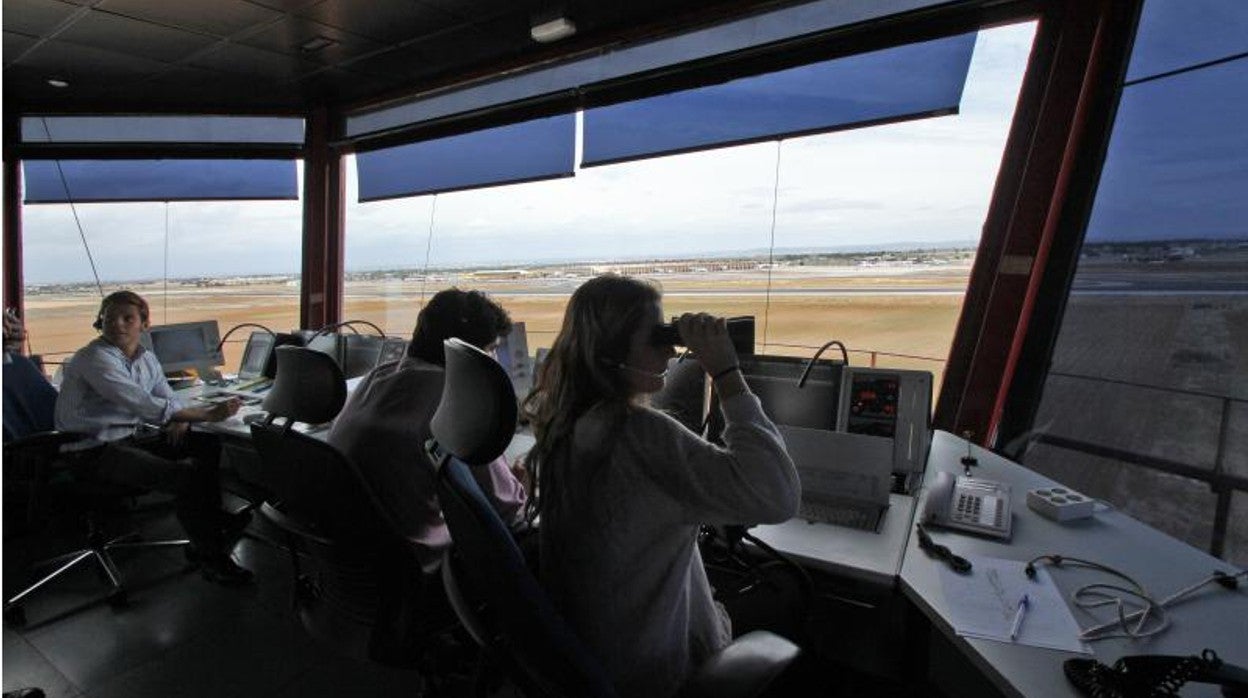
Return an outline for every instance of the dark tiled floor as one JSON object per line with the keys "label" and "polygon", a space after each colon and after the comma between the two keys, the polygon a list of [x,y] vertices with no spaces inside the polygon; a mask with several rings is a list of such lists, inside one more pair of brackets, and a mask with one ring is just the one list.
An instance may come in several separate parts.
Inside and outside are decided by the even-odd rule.
{"label": "dark tiled floor", "polygon": [[[126,551],[116,558],[130,589],[130,604],[114,609],[100,595],[104,588],[91,567],[86,565],[32,595],[24,605],[28,623],[18,628],[6,624],[3,634],[3,689],[39,685],[50,697],[99,698],[157,696],[335,696],[360,694],[378,696],[418,696],[422,682],[418,674],[341,657],[307,635],[290,609],[290,575],[285,553],[248,536],[234,549],[237,560],[257,573],[255,585],[230,589],[208,582],[186,564],[179,550]],[[67,549],[72,536],[45,533],[5,540],[4,563],[6,597],[32,576],[27,571],[28,560]],[[147,540],[180,535],[172,515],[165,512],[138,522]]]}
{"label": "dark tiled floor", "polygon": [[[130,589],[129,605],[114,609],[101,596],[103,586],[89,565],[37,592],[25,604],[27,624],[18,628],[7,624],[3,632],[3,689],[39,685],[53,698],[108,698],[258,696],[281,698],[363,695],[379,697],[421,695],[423,681],[417,673],[340,656],[305,633],[291,607],[291,577],[287,553],[259,540],[268,537],[258,516],[234,551],[236,559],[256,573],[255,585],[230,589],[208,582],[187,565],[180,550],[127,551],[116,558]],[[806,654],[793,689],[784,695],[903,697],[907,692],[886,688],[846,667],[829,664],[827,655]],[[37,535],[11,536],[4,541],[4,579],[6,598],[30,578],[28,561],[71,548],[79,532],[44,532]],[[171,513],[159,511],[130,521],[149,540],[178,537],[182,534]],[[473,694],[467,665],[458,676],[444,683],[441,695],[451,698]],[[506,684],[489,691],[491,698],[515,698],[517,691]],[[846,632],[839,622],[827,630],[838,634]]]}

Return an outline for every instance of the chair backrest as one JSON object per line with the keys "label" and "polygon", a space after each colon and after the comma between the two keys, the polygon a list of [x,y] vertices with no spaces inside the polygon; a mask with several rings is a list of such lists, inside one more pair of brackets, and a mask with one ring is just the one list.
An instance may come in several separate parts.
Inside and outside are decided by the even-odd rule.
{"label": "chair backrest", "polygon": [[331,356],[303,347],[280,346],[275,349],[277,368],[273,386],[264,398],[263,409],[273,415],[311,424],[320,424],[330,421],[338,414],[346,400],[346,384],[342,371]]}
{"label": "chair backrest", "polygon": [[422,613],[425,579],[413,550],[386,515],[370,487],[344,455],[328,443],[290,428],[295,421],[321,423],[337,415],[345,398],[345,383],[338,365],[325,354],[297,347],[278,347],[277,379],[264,405],[272,414],[289,419],[284,423],[269,421],[251,424],[252,441],[263,462],[264,484],[272,493],[260,511],[285,532],[290,546],[309,558],[316,588],[305,591],[300,609],[304,627],[317,638],[337,646],[341,653],[394,665],[416,665],[425,632]]}
{"label": "chair backrest", "polygon": [[37,366],[27,357],[19,354],[5,352],[3,370],[3,438],[5,442],[37,433],[54,430],[54,412],[57,392]]}
{"label": "chair backrest", "polygon": [[668,414],[692,431],[701,435],[703,429],[707,405],[707,376],[700,363],[692,359],[682,361],[678,358],[672,358],[668,364],[668,372],[662,389],[650,397],[651,406]]}
{"label": "chair backrest", "polygon": [[[469,471],[469,465],[484,465],[500,456],[514,434],[516,410],[514,390],[504,369],[488,355],[458,339],[445,342],[446,376],[442,400],[431,422],[430,456],[438,468],[438,496],[454,545],[447,561],[451,574],[445,577],[457,588],[447,588],[457,612],[482,603],[486,612],[461,618],[494,657],[506,663],[517,682],[531,691],[554,696],[615,696],[615,692],[599,662],[584,647],[530,572],[513,538]],[[468,596],[468,604],[455,604],[455,596]],[[489,623],[488,632],[478,629],[481,623]]]}

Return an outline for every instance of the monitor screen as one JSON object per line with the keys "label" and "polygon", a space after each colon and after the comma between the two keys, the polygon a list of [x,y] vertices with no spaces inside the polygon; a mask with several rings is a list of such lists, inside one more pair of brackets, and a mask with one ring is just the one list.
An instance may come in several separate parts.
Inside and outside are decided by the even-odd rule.
{"label": "monitor screen", "polygon": [[224,364],[223,354],[219,346],[220,342],[218,323],[214,320],[151,326],[142,336],[142,344],[154,353],[166,373],[171,372],[220,366]]}
{"label": "monitor screen", "polygon": [[742,372],[751,390],[759,399],[766,414],[777,424],[783,425],[835,431],[840,394],[842,365],[838,362],[820,360],[816,362],[802,387],[797,386],[807,361],[798,357],[757,356],[739,358]]}
{"label": "monitor screen", "polygon": [[244,351],[237,374],[239,379],[248,379],[257,378],[262,375],[276,342],[276,337],[272,333],[261,331],[256,331],[251,333]]}

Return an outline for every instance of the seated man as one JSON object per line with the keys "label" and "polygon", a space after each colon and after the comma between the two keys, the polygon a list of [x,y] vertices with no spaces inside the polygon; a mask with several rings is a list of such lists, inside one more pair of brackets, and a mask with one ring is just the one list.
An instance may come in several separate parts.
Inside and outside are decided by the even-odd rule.
{"label": "seated man", "polygon": [[[149,326],[149,306],[142,297],[130,291],[117,291],[104,298],[94,326],[102,335],[77,352],[65,367],[55,411],[56,428],[90,437],[65,449],[81,452],[81,477],[175,494],[177,517],[188,534],[205,578],[225,584],[248,583],[253,573],[232,561],[226,543],[243,528],[249,513],[233,518],[222,513],[218,474],[219,445],[213,436],[188,430],[190,422],[218,422],[236,413],[240,406],[237,398],[202,408],[183,405],[169,385],[157,357],[140,344],[141,332]],[[145,424],[156,427],[145,433]]]}
{"label": "seated man", "polygon": [[[327,439],[356,466],[403,533],[416,545],[420,562],[427,571],[434,568],[451,541],[437,501],[434,471],[423,446],[431,436],[429,423],[442,395],[445,361],[443,341],[454,336],[489,352],[512,327],[506,311],[480,292],[451,289],[436,293],[420,313],[406,357],[377,367],[363,378],[336,419]],[[524,473],[518,465],[514,474],[502,457],[483,469],[472,470],[505,522],[520,521],[527,496],[518,476]]]}

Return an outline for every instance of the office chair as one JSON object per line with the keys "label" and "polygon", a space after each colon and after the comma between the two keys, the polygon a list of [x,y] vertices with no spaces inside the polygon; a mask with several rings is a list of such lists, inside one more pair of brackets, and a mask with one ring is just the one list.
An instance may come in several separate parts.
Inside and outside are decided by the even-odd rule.
{"label": "office chair", "polygon": [[55,431],[54,411],[57,392],[28,357],[6,353],[3,368],[3,429],[4,477],[6,489],[14,485],[24,490],[25,523],[33,524],[42,507],[44,496],[51,487],[65,486],[86,502],[86,547],[35,563],[34,570],[55,567],[53,571],[5,601],[3,614],[6,622],[20,626],[26,622],[22,601],[36,591],[84,563],[96,562],[109,589],[107,600],[114,607],[127,603],[127,590],[111,554],[117,549],[187,547],[188,539],[149,541],[139,541],[137,532],[107,539],[103,525],[103,516],[109,501],[137,496],[140,492],[134,488],[74,478],[74,453],[60,453],[60,446],[83,439],[82,435]]}
{"label": "office chair", "polygon": [[326,442],[295,429],[297,423],[321,425],[335,418],[346,400],[346,389],[342,371],[330,356],[309,348],[278,346],[276,381],[262,404],[269,417],[251,425],[252,441],[262,460],[271,495],[260,507],[261,515],[281,531],[291,561],[294,586],[292,602],[306,631],[344,655],[402,668],[429,669],[425,661],[427,642],[453,622],[448,610],[432,612],[445,607],[437,577],[422,571],[412,548],[380,506],[370,488],[343,454]]}
{"label": "office chair", "polygon": [[[617,694],[597,659],[585,648],[534,578],[509,532],[472,477],[469,467],[486,465],[502,454],[513,435],[518,410],[506,371],[485,353],[457,339],[446,340],[446,378],[441,402],[431,422],[432,439],[427,447],[438,471],[438,496],[454,542],[442,566],[444,586],[453,609],[490,660],[504,668],[520,689],[530,696],[609,697]],[[682,689],[681,696],[745,697],[758,695],[797,657],[798,647],[778,636],[761,631],[746,634],[706,662]]]}

